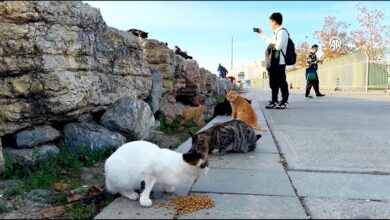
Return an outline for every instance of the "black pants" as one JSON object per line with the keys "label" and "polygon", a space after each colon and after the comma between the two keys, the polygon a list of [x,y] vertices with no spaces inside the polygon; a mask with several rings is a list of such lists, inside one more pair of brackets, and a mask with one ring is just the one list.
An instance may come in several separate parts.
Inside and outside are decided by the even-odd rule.
{"label": "black pants", "polygon": [[319,90],[319,82],[318,78],[315,80],[307,80],[306,92],[306,96],[308,96],[310,93],[311,88],[313,87],[316,94],[316,95],[320,95],[321,94]]}
{"label": "black pants", "polygon": [[278,102],[278,97],[279,89],[281,90],[282,96],[282,102],[287,102],[289,97],[288,84],[286,80],[286,78],[285,65],[277,65],[277,66],[269,70],[269,84],[272,91],[272,101],[274,102]]}

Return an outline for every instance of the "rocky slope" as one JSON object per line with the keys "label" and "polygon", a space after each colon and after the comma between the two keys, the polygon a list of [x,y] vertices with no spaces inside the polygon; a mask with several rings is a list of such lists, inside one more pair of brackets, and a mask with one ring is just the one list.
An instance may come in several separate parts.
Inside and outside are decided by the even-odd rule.
{"label": "rocky slope", "polygon": [[[149,132],[155,128],[156,124],[153,113],[173,118],[188,104],[195,104],[199,96],[208,97],[223,93],[223,90],[233,86],[229,81],[220,79],[205,69],[200,67],[195,60],[186,60],[176,55],[162,42],[151,39],[141,39],[127,32],[107,26],[102,18],[99,10],[79,1],[64,2],[44,1],[10,1],[0,3],[0,137],[4,145],[23,148],[28,145],[18,145],[16,141],[19,133],[20,142],[27,143],[35,140],[35,148],[55,140],[41,140],[46,135],[33,127],[45,126],[48,130],[57,129],[60,136],[67,137],[64,142],[91,145],[106,135],[116,143],[121,143],[129,130],[138,134],[145,138]],[[122,98],[126,99],[120,111],[113,110],[112,104]],[[80,143],[75,136],[83,134],[89,141]],[[126,114],[132,117],[125,121],[117,120],[122,117],[114,114]],[[143,123],[135,129],[133,123]],[[1,145],[0,143],[0,164],[2,164]],[[123,107],[130,108],[129,112],[123,111]],[[109,114],[104,112],[107,108],[111,109]],[[149,104],[145,109],[144,101]],[[99,119],[104,113],[104,118]]]}

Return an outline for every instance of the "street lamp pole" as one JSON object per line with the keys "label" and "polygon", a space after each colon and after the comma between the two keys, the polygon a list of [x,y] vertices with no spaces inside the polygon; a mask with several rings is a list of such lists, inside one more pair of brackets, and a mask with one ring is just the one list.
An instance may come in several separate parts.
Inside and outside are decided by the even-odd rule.
{"label": "street lamp pole", "polygon": [[232,35],[231,44],[231,70],[233,70],[233,37]]}

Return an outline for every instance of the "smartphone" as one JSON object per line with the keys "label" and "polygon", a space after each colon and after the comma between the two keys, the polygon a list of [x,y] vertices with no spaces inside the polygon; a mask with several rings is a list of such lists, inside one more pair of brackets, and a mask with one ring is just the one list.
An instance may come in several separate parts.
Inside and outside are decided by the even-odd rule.
{"label": "smartphone", "polygon": [[255,32],[259,33],[259,28],[253,28],[253,32]]}

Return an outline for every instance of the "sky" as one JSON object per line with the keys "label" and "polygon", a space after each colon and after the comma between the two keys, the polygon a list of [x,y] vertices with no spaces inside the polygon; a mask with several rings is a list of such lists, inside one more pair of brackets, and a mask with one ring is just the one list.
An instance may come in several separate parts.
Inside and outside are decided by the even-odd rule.
{"label": "sky", "polygon": [[[134,28],[142,30],[149,33],[148,38],[166,42],[171,49],[176,45],[196,59],[200,65],[215,73],[219,63],[230,69],[231,63],[231,42],[233,36],[233,67],[238,67],[250,65],[257,61],[264,60],[266,45],[258,35],[252,31],[253,27],[261,27],[267,36],[271,37],[273,33],[269,25],[269,16],[274,12],[280,12],[283,16],[283,26],[289,31],[290,35],[296,46],[305,41],[311,45],[317,42],[313,36],[313,32],[322,28],[324,17],[329,16],[336,16],[337,20],[341,20],[351,24],[351,29],[358,28],[356,5],[356,1],[218,1],[82,1],[94,7],[99,8],[107,25],[123,30]],[[382,1],[371,1],[361,3],[371,9],[381,9],[387,12],[385,16],[385,23],[390,26],[390,2]]]}

